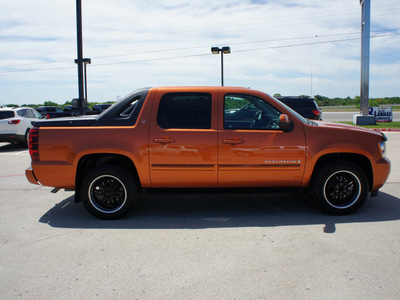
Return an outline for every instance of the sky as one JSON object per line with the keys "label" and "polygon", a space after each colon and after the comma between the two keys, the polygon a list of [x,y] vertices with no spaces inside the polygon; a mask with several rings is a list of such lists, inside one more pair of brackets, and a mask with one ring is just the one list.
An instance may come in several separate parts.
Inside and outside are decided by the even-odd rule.
{"label": "sky", "polygon": [[[210,52],[211,47],[229,46],[232,53],[224,55],[224,85],[229,86],[243,86],[263,91],[271,95],[278,93],[282,95],[321,95],[329,97],[354,97],[360,95],[361,37],[361,8],[359,0],[339,0],[331,1],[309,0],[242,0],[194,1],[172,0],[168,1],[154,0],[82,0],[83,46],[83,56],[92,59],[87,68],[88,102],[114,101],[142,87],[170,86],[217,86],[221,84],[221,57]],[[76,0],[0,0],[0,104],[40,104],[47,100],[62,104],[78,96],[78,71],[74,61],[77,57],[76,18]],[[369,93],[371,98],[400,96],[400,2],[396,0],[371,0],[370,88]]]}

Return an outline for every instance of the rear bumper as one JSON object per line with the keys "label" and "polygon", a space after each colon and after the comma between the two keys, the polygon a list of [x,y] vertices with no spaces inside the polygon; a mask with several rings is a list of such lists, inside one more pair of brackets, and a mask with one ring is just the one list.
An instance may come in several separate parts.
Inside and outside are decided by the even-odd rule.
{"label": "rear bumper", "polygon": [[71,165],[67,163],[63,162],[55,161],[32,161],[30,167],[26,169],[26,177],[30,183],[37,184],[44,186],[73,190],[75,189],[75,168]]}
{"label": "rear bumper", "polygon": [[30,167],[25,170],[25,175],[27,179],[30,183],[40,185],[39,181],[37,180],[31,167]]}

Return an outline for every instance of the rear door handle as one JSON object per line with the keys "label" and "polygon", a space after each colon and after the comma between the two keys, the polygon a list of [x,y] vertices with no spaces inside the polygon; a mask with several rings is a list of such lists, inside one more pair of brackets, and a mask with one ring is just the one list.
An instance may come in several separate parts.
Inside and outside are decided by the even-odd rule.
{"label": "rear door handle", "polygon": [[223,142],[224,144],[237,145],[244,143],[245,141],[241,139],[231,138],[233,139],[224,139]]}
{"label": "rear door handle", "polygon": [[155,143],[159,143],[163,145],[170,144],[170,143],[174,143],[176,141],[172,138],[167,137],[164,137],[160,138],[156,138],[153,140]]}

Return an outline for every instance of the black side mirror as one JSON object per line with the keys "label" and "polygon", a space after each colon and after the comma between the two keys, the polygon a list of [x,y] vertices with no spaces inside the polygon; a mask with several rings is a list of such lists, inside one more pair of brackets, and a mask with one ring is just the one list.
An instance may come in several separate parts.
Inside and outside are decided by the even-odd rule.
{"label": "black side mirror", "polygon": [[291,122],[286,114],[281,114],[279,117],[279,126],[282,131],[287,132],[292,130],[293,123]]}

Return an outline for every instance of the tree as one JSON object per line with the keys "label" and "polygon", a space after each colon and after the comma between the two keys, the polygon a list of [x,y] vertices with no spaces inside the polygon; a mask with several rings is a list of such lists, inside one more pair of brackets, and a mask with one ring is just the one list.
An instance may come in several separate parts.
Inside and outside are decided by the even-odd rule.
{"label": "tree", "polygon": [[59,104],[51,101],[45,101],[44,104],[44,106],[59,106]]}

